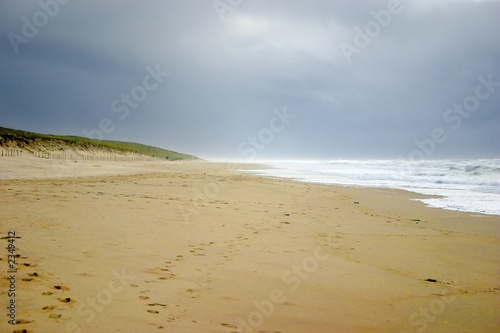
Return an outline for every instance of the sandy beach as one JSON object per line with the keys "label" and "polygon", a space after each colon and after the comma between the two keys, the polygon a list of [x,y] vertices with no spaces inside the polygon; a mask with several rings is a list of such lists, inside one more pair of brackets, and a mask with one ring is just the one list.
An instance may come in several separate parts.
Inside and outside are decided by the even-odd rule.
{"label": "sandy beach", "polygon": [[[426,208],[423,203],[411,200],[423,196],[398,190],[357,188],[304,183],[280,179],[264,178],[237,171],[234,165],[204,162],[101,162],[91,161],[65,162],[27,157],[0,158],[0,221],[2,242],[0,296],[3,311],[0,332],[194,332],[326,333],[330,332],[498,332],[500,328],[500,217]],[[8,273],[8,232],[15,232],[15,273]],[[9,323],[9,304],[15,302],[15,326]],[[15,297],[8,294],[13,274],[15,282]]]}

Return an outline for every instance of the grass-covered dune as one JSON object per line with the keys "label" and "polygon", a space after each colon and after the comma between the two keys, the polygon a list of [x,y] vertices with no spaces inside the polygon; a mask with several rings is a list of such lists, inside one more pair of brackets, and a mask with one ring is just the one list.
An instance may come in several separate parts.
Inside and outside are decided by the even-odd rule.
{"label": "grass-covered dune", "polygon": [[198,159],[197,157],[142,144],[136,143],[116,141],[98,140],[74,136],[64,136],[41,134],[18,130],[11,129],[0,127],[0,147],[18,148],[29,151],[52,151],[73,150],[108,153],[122,154],[129,153],[160,158],[168,160],[194,160]]}

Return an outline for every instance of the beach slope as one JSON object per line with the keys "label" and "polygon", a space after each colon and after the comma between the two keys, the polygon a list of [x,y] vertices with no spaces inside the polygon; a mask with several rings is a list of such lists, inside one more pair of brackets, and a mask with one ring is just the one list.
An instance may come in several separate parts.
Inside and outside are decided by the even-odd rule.
{"label": "beach slope", "polygon": [[[340,187],[258,177],[237,172],[234,165],[200,162],[111,162],[81,161],[58,168],[52,160],[10,157],[0,159],[0,221],[2,242],[0,296],[3,311],[0,332],[7,332],[256,332],[307,333],[342,332],[494,332],[500,331],[499,217],[426,208],[423,203],[410,200],[421,195],[395,190]],[[8,232],[15,232],[15,273],[8,273]],[[15,300],[15,325],[8,323],[9,305]],[[12,274],[15,278],[15,296],[9,296]]]}

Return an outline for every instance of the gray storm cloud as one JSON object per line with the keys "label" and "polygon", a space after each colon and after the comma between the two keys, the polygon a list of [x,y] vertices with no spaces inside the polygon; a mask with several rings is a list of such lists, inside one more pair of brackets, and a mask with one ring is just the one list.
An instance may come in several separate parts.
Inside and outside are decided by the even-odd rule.
{"label": "gray storm cloud", "polygon": [[[408,158],[416,149],[427,158],[458,157],[499,157],[500,57],[500,3],[496,1],[295,1],[93,1],[65,0],[17,1],[9,0],[0,2],[0,126],[45,133],[101,137],[105,139],[135,141],[184,152],[207,158],[256,159],[283,158]],[[267,131],[276,111],[285,109],[296,117],[280,131]],[[161,81],[146,78],[155,67],[167,74]]]}

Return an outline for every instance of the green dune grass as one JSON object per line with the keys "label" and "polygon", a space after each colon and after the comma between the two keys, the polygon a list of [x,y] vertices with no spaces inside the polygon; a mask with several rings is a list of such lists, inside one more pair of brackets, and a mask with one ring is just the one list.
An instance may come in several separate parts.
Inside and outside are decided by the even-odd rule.
{"label": "green dune grass", "polygon": [[103,151],[113,153],[132,153],[166,159],[167,160],[197,160],[197,157],[190,155],[167,150],[160,148],[137,143],[116,141],[98,140],[74,136],[64,136],[41,134],[18,130],[11,129],[0,127],[0,146],[16,144],[19,148],[31,151],[45,149],[57,150],[72,149],[95,151]]}

